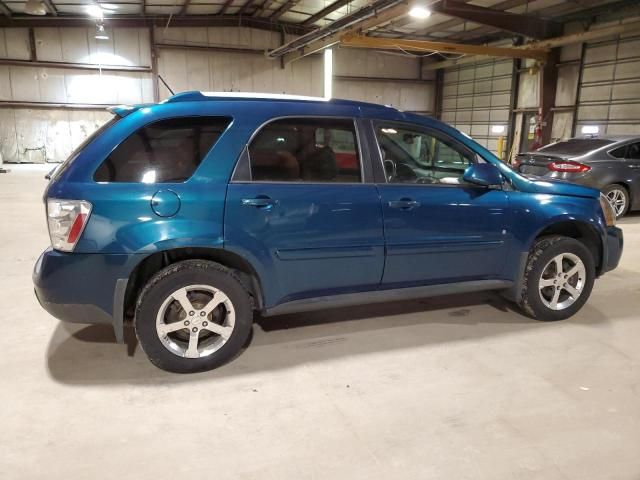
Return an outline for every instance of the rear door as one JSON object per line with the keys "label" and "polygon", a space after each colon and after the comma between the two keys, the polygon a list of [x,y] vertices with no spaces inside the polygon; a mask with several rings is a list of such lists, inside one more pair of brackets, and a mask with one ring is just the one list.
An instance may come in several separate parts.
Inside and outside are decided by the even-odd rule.
{"label": "rear door", "polygon": [[440,132],[409,124],[381,123],[373,124],[385,170],[387,183],[378,184],[383,209],[387,254],[382,285],[388,287],[500,278],[505,261],[508,245],[508,197],[506,191],[467,184],[462,179],[463,171],[472,163],[478,161],[473,153],[459,143]]}
{"label": "rear door", "polygon": [[381,280],[384,262],[384,241],[381,208],[376,185],[364,181],[370,174],[370,167],[363,169],[362,152],[353,118],[281,118],[264,126],[254,137],[239,162],[232,181],[228,186],[225,215],[225,248],[252,260],[259,270],[267,306],[303,298],[375,289]]}

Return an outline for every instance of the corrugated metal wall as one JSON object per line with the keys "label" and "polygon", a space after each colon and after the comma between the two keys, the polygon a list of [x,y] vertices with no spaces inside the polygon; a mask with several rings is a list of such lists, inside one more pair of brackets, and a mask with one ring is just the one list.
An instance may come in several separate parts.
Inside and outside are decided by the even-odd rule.
{"label": "corrugated metal wall", "polygon": [[580,91],[577,112],[576,135],[580,135],[584,126],[598,126],[601,134],[640,134],[640,35],[632,34],[603,41],[587,43],[584,52],[583,71],[579,87]]}
{"label": "corrugated metal wall", "polygon": [[[478,142],[496,153],[499,135],[507,136],[508,132],[508,124],[511,100],[511,90],[513,67],[513,60],[489,60],[467,65],[463,65],[445,70],[443,86],[442,120],[454,126],[463,132],[471,136]],[[504,126],[504,133],[492,133],[492,126]]]}
{"label": "corrugated metal wall", "polygon": [[[24,65],[0,65],[0,102],[44,102],[76,106],[80,104],[101,105],[153,102],[153,92],[150,30],[127,28],[107,29],[108,41],[94,39],[95,30],[90,28],[35,28],[34,32],[37,61],[76,63],[80,64],[145,67],[148,71],[116,72],[106,70],[66,69]],[[219,27],[215,28],[157,28],[154,33],[158,56],[158,72],[174,91],[195,90],[218,91],[246,91],[323,96],[323,62],[321,54],[306,58],[281,68],[280,61],[269,60],[259,52],[241,53],[211,49],[188,50],[175,46],[213,47],[264,50],[278,46],[281,40],[280,33],[244,28]],[[420,78],[420,61],[416,58],[364,51],[337,49],[334,55],[334,96],[386,104],[410,111],[432,113],[434,104],[433,83]],[[6,162],[63,161],[78,143],[103,123],[110,116],[101,108],[85,109],[39,108],[32,105],[18,108],[0,104],[0,153]],[[31,56],[28,30],[21,28],[0,29],[0,58],[28,61]],[[160,82],[159,92],[161,101],[171,94]]]}

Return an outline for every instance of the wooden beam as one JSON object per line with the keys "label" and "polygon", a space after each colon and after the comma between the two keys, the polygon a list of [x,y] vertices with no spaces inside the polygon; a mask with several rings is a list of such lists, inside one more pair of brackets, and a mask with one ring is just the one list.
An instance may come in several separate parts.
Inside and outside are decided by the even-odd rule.
{"label": "wooden beam", "polygon": [[[520,46],[512,47],[513,49],[524,50],[532,49],[535,50],[548,50],[577,43],[581,43],[631,32],[637,32],[640,27],[640,22],[633,22],[595,29],[545,40],[536,41]],[[459,59],[454,59],[436,62],[424,67],[431,70],[435,69],[446,68],[464,64],[474,63],[482,58],[470,56]]]}
{"label": "wooden beam", "polygon": [[337,1],[329,5],[315,14],[310,17],[301,24],[303,25],[310,25],[323,18],[346,5],[350,3],[353,0],[337,0]]}
{"label": "wooden beam", "polygon": [[0,0],[0,12],[1,12],[7,17],[11,17],[12,15],[12,14],[11,10],[7,7],[5,3]]}
{"label": "wooden beam", "polygon": [[531,58],[543,62],[546,58],[547,52],[543,48],[532,49],[534,48],[525,49],[502,47],[495,47],[482,45],[460,44],[455,43],[396,39],[377,37],[370,37],[359,35],[344,36],[340,41],[341,46],[353,48],[381,49],[386,50],[408,51],[419,52],[432,52],[469,55],[483,55],[492,57],[515,58]]}
{"label": "wooden beam", "polygon": [[561,25],[555,22],[543,19],[536,16],[512,13],[507,11],[486,7],[478,6],[457,0],[443,0],[430,7],[432,11],[465,20],[496,28],[501,30],[528,37],[539,39],[559,35],[561,32]]}

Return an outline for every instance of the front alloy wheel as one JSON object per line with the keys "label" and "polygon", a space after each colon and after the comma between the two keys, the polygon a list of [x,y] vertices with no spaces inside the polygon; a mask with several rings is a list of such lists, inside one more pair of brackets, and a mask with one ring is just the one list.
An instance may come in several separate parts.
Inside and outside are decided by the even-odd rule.
{"label": "front alloy wheel", "polygon": [[561,253],[548,262],[543,271],[539,281],[539,293],[543,304],[553,310],[562,310],[571,306],[574,302],[578,300],[584,288],[586,276],[586,270],[583,262],[578,256],[571,253]]}
{"label": "front alloy wheel", "polygon": [[592,252],[584,243],[577,239],[559,235],[540,237],[531,248],[526,265],[519,302],[522,309],[530,316],[539,320],[550,321],[565,319],[575,314],[586,302],[590,295],[595,279],[595,264]]}

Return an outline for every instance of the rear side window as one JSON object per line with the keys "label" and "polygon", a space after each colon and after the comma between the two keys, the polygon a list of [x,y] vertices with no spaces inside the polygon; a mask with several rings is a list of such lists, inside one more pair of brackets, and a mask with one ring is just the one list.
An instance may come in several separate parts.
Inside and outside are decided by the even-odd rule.
{"label": "rear side window", "polygon": [[620,147],[609,152],[611,156],[621,159],[625,158],[626,153],[627,149],[627,145]]}
{"label": "rear side window", "polygon": [[232,119],[223,117],[180,117],[160,121],[144,126],[130,136],[118,146],[100,166],[94,176],[94,180],[100,182],[163,183],[172,183],[183,182],[189,179],[204,158],[230,123]]}
{"label": "rear side window", "polygon": [[354,122],[348,119],[302,118],[286,118],[269,123],[255,136],[248,148],[251,168],[251,180],[256,181],[297,182],[347,182],[356,183],[361,181],[360,158]]}

